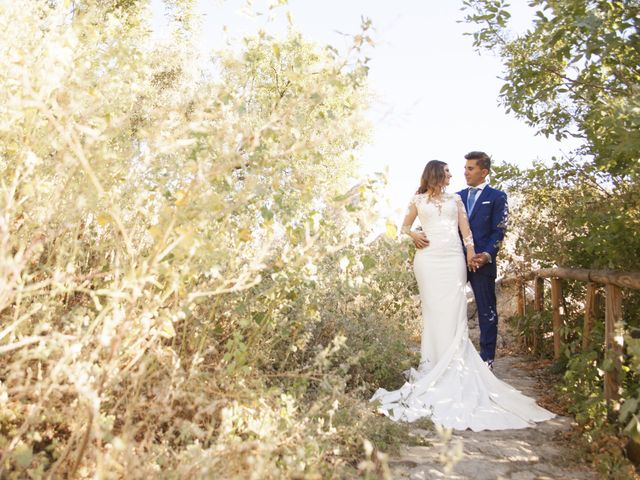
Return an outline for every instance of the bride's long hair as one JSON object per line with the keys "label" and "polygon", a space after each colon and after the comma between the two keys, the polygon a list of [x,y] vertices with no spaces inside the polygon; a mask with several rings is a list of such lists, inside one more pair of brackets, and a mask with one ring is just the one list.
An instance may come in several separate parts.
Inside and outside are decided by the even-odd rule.
{"label": "bride's long hair", "polygon": [[439,196],[443,191],[445,186],[446,176],[445,169],[446,163],[439,160],[431,160],[426,165],[422,174],[421,179],[420,186],[417,191],[418,194],[426,193],[430,196]]}

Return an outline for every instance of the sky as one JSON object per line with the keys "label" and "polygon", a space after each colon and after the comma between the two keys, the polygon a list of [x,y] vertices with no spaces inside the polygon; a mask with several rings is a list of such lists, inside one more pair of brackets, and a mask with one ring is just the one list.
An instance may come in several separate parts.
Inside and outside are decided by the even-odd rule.
{"label": "sky", "polygon": [[[400,215],[418,184],[424,166],[431,158],[447,162],[453,175],[449,191],[457,191],[465,186],[463,175],[464,154],[472,150],[484,150],[497,162],[505,161],[525,167],[537,159],[547,161],[570,151],[576,146],[539,136],[521,120],[507,114],[498,102],[502,68],[498,58],[487,52],[480,54],[473,49],[471,37],[463,34],[472,30],[472,26],[459,22],[463,17],[462,0],[289,0],[286,6],[275,9],[276,18],[270,18],[267,0],[254,0],[250,9],[246,0],[198,0],[197,11],[202,14],[202,34],[198,41],[205,51],[223,47],[225,43],[255,33],[261,29],[274,36],[284,36],[287,30],[286,11],[291,12],[294,27],[308,40],[345,49],[352,43],[344,34],[358,34],[362,16],[372,19],[375,45],[368,53],[370,64],[369,82],[376,99],[368,115],[373,125],[371,141],[360,153],[362,175],[386,170],[388,182],[383,213],[391,217]],[[532,13],[525,0],[513,0],[511,9],[513,33],[524,31],[530,24]],[[154,30],[161,33],[165,22],[161,0],[152,0]]]}

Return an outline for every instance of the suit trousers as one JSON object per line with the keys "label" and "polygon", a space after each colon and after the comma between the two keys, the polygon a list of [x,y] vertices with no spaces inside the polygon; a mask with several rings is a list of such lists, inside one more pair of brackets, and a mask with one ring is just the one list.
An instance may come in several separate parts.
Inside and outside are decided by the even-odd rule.
{"label": "suit trousers", "polygon": [[480,356],[485,361],[494,359],[496,350],[498,326],[498,319],[496,301],[495,285],[496,277],[492,275],[488,275],[477,272],[468,272],[468,279],[471,284],[474,295],[478,313],[478,317],[480,332]]}

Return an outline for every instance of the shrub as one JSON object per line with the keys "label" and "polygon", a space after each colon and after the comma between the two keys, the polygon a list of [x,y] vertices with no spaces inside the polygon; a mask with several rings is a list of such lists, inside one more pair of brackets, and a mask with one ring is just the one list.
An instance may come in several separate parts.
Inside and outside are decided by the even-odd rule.
{"label": "shrub", "polygon": [[[381,265],[354,283],[334,260],[348,254],[368,265],[363,238],[375,181],[353,187],[357,146],[366,139],[366,62],[358,55],[368,24],[348,54],[315,47],[294,33],[282,41],[263,35],[246,39],[243,48],[216,53],[213,64],[202,61],[190,44],[190,2],[173,2],[174,38],[170,45],[154,44],[144,17],[145,2],[52,2],[1,3],[0,108],[0,320],[0,476],[10,478],[71,477],[132,478],[282,478],[356,475],[368,431],[358,426],[371,414],[359,391],[398,375],[406,352],[404,322],[411,320],[412,306],[399,299],[407,292],[390,280],[397,271],[394,242],[378,249]],[[343,405],[362,415],[349,418],[339,413]]]}

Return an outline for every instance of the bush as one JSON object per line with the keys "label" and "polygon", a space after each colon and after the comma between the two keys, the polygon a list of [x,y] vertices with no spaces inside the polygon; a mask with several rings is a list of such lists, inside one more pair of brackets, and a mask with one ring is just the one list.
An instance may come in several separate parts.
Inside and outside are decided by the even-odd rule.
{"label": "bush", "polygon": [[[358,458],[367,461],[365,419],[373,416],[362,392],[398,376],[408,356],[405,327],[416,309],[403,298],[410,283],[393,282],[394,274],[406,278],[395,241],[373,248],[380,266],[372,269],[363,240],[377,181],[365,181],[353,188],[357,146],[368,137],[362,111],[366,104],[366,62],[358,55],[368,24],[347,55],[313,46],[294,33],[282,41],[263,35],[247,39],[242,49],[216,53],[213,64],[202,61],[190,45],[191,15],[188,2],[172,2],[175,38],[170,45],[154,45],[144,15],[145,2],[74,2],[71,10],[62,1],[0,4],[0,84],[1,175],[0,194],[0,476],[4,478],[79,477],[126,478],[289,478],[358,475]],[[353,263],[341,269],[340,257],[347,255]],[[361,281],[352,277],[362,259]]]}

